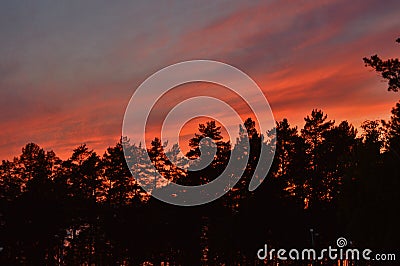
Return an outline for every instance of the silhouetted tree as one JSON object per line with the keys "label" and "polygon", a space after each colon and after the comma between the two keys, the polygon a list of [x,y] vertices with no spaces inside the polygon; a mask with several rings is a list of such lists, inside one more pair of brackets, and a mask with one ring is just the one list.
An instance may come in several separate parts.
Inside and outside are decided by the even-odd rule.
{"label": "silhouetted tree", "polygon": [[326,198],[327,194],[327,190],[324,173],[324,167],[325,163],[321,155],[323,151],[323,144],[325,140],[325,134],[331,129],[334,124],[334,121],[327,120],[327,116],[321,110],[313,109],[311,115],[304,119],[306,123],[301,131],[301,136],[303,137],[306,144],[306,154],[308,158],[307,175],[306,183],[304,184],[304,188],[307,192],[308,196],[307,200],[309,205],[318,203],[320,201]]}
{"label": "silhouetted tree", "polygon": [[215,121],[210,121],[205,124],[200,124],[198,129],[199,133],[195,133],[195,136],[189,140],[189,145],[191,149],[187,152],[186,156],[191,160],[199,158],[202,152],[209,158],[212,154],[212,150],[217,149],[212,163],[202,170],[190,173],[185,179],[186,184],[195,185],[204,184],[209,182],[223,171],[229,159],[231,146],[230,141],[222,141],[223,138],[221,134],[221,127],[217,126],[216,125]]}
{"label": "silhouetted tree", "polygon": [[89,149],[85,144],[83,144],[74,149],[72,156],[68,160],[64,162],[64,167],[68,169],[68,171],[65,175],[66,182],[68,186],[70,196],[78,199],[78,198],[87,200],[96,201],[100,197],[101,189],[101,182],[100,178],[101,172],[101,161],[98,155],[94,151]]}
{"label": "silhouetted tree", "polygon": [[387,148],[399,158],[400,158],[400,103],[399,101],[391,111],[392,115],[389,121],[383,123],[387,131],[386,138]]}
{"label": "silhouetted tree", "polygon": [[357,130],[346,121],[342,121],[338,126],[334,126],[329,130],[324,132],[324,140],[321,146],[320,153],[320,168],[323,169],[325,192],[324,198],[329,201],[336,199],[341,190],[340,189],[342,182],[342,180],[348,168],[352,167],[349,161],[356,144],[356,140]]}
{"label": "silhouetted tree", "polygon": [[[363,58],[365,66],[369,66],[373,68],[383,79],[387,80],[388,84],[388,91],[392,91],[397,92],[400,88],[400,62],[398,58],[383,60],[377,55],[374,55],[369,58],[365,57]],[[400,37],[395,41],[400,43]]]}
{"label": "silhouetted tree", "polygon": [[[148,150],[148,153],[153,165],[159,174],[160,174],[165,178],[170,181],[175,181],[181,179],[185,175],[185,171],[184,171],[177,166],[172,163],[167,156],[167,154],[172,156],[176,156],[177,150],[171,150],[168,151],[164,150],[164,146],[167,146],[167,143],[161,144],[161,140],[157,137],[151,142],[151,146]],[[157,187],[166,185],[167,184],[156,183],[153,185]],[[157,179],[154,179],[154,182],[158,182]],[[176,149],[176,145],[175,148]]]}
{"label": "silhouetted tree", "polygon": [[135,197],[140,197],[141,193],[141,189],[134,178],[126,163],[124,153],[123,147],[122,138],[114,147],[109,147],[106,152],[103,156],[102,161],[104,169],[104,177],[103,184],[105,187],[106,198],[107,202],[115,206],[119,206],[124,205],[128,203]]}
{"label": "silhouetted tree", "polygon": [[306,183],[306,179],[307,175],[306,170],[307,166],[306,145],[304,140],[298,133],[297,127],[290,127],[289,123],[287,119],[283,119],[281,122],[277,122],[276,131],[276,150],[274,160],[271,171],[273,176],[284,182],[286,190],[302,202],[309,196],[305,194],[303,188]]}
{"label": "silhouetted tree", "polygon": [[21,190],[22,180],[17,177],[15,171],[15,166],[13,162],[3,160],[0,166],[0,201],[2,204],[6,204],[8,202],[14,201],[16,198],[20,196],[22,192]]}

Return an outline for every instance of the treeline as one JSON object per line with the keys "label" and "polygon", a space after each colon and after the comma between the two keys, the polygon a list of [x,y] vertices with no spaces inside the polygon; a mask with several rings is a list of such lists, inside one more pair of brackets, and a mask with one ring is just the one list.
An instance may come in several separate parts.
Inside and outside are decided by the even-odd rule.
{"label": "treeline", "polygon": [[[123,148],[128,148],[136,155],[132,158],[138,166],[145,150],[141,145],[136,145],[123,138],[101,156],[84,145],[77,147],[68,160],[60,160],[53,151],[47,151],[30,142],[22,150],[22,154],[11,161],[2,161],[0,171],[0,264],[51,265],[239,265],[274,263],[258,261],[256,253],[265,244],[276,248],[311,247],[310,229],[314,230],[314,248],[334,246],[337,237],[345,237],[356,247],[366,247],[382,253],[398,246],[400,213],[400,103],[396,103],[389,121],[364,121],[361,134],[347,121],[336,123],[320,110],[314,110],[305,119],[305,126],[300,129],[290,125],[286,118],[276,124],[277,138],[271,132],[257,133],[254,120],[246,119],[240,135],[247,134],[250,144],[249,161],[242,177],[233,189],[220,199],[205,205],[193,207],[178,207],[161,202],[151,197],[138,184],[138,179],[147,175],[150,181],[152,172],[140,167],[129,169],[126,165]],[[178,154],[177,145],[165,152],[159,138],[154,139],[147,151],[156,169],[168,179],[181,184],[196,185],[208,182],[223,171],[233,149],[244,149],[240,138],[234,145],[222,138],[220,128],[212,121],[199,125],[199,131],[189,142],[190,150],[186,156],[193,159],[200,155],[199,143],[205,136],[213,139],[217,149],[213,163],[204,169],[196,172],[183,171],[166,158]],[[274,161],[266,180],[252,193],[247,188],[256,166],[261,145],[276,146]],[[324,261],[325,266],[334,262]]]}

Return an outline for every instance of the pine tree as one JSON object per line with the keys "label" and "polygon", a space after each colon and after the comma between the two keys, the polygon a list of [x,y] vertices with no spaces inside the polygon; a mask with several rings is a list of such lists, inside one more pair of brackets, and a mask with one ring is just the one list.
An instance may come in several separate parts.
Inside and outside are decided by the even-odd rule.
{"label": "pine tree", "polygon": [[308,162],[307,171],[308,172],[306,182],[303,188],[307,191],[309,204],[317,203],[325,197],[326,193],[324,187],[324,179],[325,177],[323,169],[324,162],[320,156],[323,148],[322,144],[325,139],[324,137],[326,132],[330,130],[334,124],[334,121],[327,120],[327,116],[321,110],[313,109],[311,115],[304,119],[306,123],[301,131],[301,135],[305,141],[306,147],[306,153]]}
{"label": "pine tree", "polygon": [[[369,58],[365,57],[363,59],[365,66],[369,66],[373,68],[383,79],[387,80],[388,84],[388,91],[398,92],[400,88],[400,62],[398,58],[383,60],[376,54]],[[400,37],[395,41],[400,43]]]}
{"label": "pine tree", "polygon": [[193,185],[205,184],[217,177],[225,168],[230,157],[230,152],[231,146],[230,141],[223,141],[221,130],[221,127],[216,125],[215,121],[209,121],[204,124],[199,124],[199,133],[195,133],[195,136],[189,140],[189,145],[191,149],[187,152],[186,156],[192,160],[199,158],[202,153],[204,153],[204,157],[208,159],[212,155],[214,150],[216,150],[212,163],[207,167],[189,175],[190,180],[189,183]]}

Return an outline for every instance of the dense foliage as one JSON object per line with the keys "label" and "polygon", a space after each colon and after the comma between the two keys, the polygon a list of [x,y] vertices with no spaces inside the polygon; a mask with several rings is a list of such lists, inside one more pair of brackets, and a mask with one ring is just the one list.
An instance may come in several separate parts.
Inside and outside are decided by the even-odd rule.
{"label": "dense foliage", "polygon": [[[395,247],[400,236],[398,227],[400,168],[399,164],[400,114],[400,102],[393,108],[390,122],[366,121],[362,126],[362,133],[357,135],[356,129],[346,121],[337,124],[320,110],[314,110],[305,119],[305,126],[300,131],[285,119],[276,123],[277,139],[270,139],[257,132],[254,121],[248,119],[240,133],[248,133],[250,144],[250,159],[243,177],[231,191],[223,197],[209,204],[195,207],[178,207],[166,204],[152,198],[139,187],[134,175],[152,174],[141,169],[129,171],[124,159],[123,144],[135,149],[139,163],[143,148],[129,143],[123,138],[101,156],[84,145],[77,147],[68,160],[60,160],[53,151],[46,151],[32,143],[25,145],[20,156],[11,161],[2,161],[0,168],[0,207],[1,231],[0,246],[4,248],[0,255],[0,263],[6,265],[19,263],[44,265],[63,264],[67,265],[88,264],[159,264],[163,262],[180,265],[258,263],[255,252],[266,243],[273,247],[310,247],[310,229],[317,231],[316,246],[330,246],[338,236],[346,236],[354,245],[385,250]],[[239,140],[233,147],[221,137],[220,128],[213,122],[199,125],[199,131],[190,142],[189,158],[197,155],[201,137],[209,137],[217,143],[218,151],[212,165],[199,172],[185,172],[173,167],[165,155],[159,139],[153,141],[148,151],[154,164],[166,177],[179,183],[194,184],[209,182],[211,177],[220,172],[232,148],[242,148]],[[258,161],[257,155],[261,145],[267,145],[266,140],[276,144],[276,154],[269,176],[257,190],[250,192],[246,188]]]}

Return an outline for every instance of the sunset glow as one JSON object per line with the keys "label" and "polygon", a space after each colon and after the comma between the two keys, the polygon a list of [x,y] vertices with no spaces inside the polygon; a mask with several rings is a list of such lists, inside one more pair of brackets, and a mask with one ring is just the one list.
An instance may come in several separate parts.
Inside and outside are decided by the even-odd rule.
{"label": "sunset glow", "polygon": [[[74,4],[51,2],[44,6],[9,1],[8,7],[0,10],[0,30],[2,38],[0,45],[0,100],[1,104],[0,159],[10,159],[19,154],[22,146],[29,142],[34,142],[46,149],[53,149],[60,158],[69,158],[72,149],[83,143],[100,153],[119,140],[125,107],[134,91],[148,76],[170,64],[193,59],[210,59],[228,63],[244,71],[258,83],[271,105],[276,120],[287,117],[292,125],[304,126],[303,118],[314,108],[320,108],[336,121],[347,120],[357,127],[366,119],[388,119],[391,109],[398,100],[398,95],[386,91],[386,84],[380,80],[374,72],[364,66],[362,58],[377,53],[384,58],[397,57],[400,51],[399,46],[394,41],[399,34],[400,22],[398,15],[400,5],[398,1],[387,1],[384,6],[378,1],[357,1],[349,5],[349,1],[327,1],[315,2],[266,1],[253,3],[225,2],[204,4],[184,3],[171,9],[167,2],[150,5],[131,3],[132,8],[116,4],[110,10],[109,5],[82,3]],[[186,93],[177,92],[161,103],[163,111],[171,107],[177,100],[194,95],[205,95],[223,98],[242,111],[243,117],[249,113],[239,100],[229,94],[204,84],[187,86]],[[197,121],[183,127],[181,139],[185,141],[196,132]],[[156,116],[166,115],[159,111]]]}

